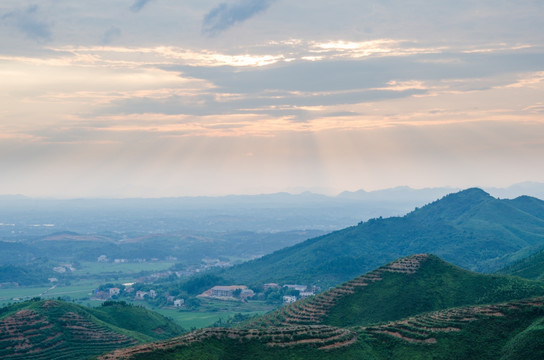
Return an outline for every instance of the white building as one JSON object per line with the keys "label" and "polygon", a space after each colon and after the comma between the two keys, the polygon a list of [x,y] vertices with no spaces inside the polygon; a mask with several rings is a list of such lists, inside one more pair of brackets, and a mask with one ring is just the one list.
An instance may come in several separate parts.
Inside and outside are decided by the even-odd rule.
{"label": "white building", "polygon": [[247,287],[242,285],[236,285],[232,286],[214,286],[211,290],[211,296],[214,297],[233,297],[234,293],[234,291],[238,290],[242,291],[246,289],[247,289]]}
{"label": "white building", "polygon": [[283,302],[284,304],[288,304],[296,302],[296,300],[297,300],[295,296],[283,296]]}

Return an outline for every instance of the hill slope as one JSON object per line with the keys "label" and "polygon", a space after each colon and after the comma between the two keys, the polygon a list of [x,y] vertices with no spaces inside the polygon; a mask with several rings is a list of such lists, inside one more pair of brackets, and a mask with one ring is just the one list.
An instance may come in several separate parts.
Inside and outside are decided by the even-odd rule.
{"label": "hill slope", "polygon": [[[184,330],[167,319],[150,311],[128,305],[116,304],[95,309],[90,309],[77,305],[60,301],[43,300],[20,303],[0,309],[0,359],[86,359],[91,356],[123,347],[179,335]],[[131,325],[138,322],[137,327]]]}
{"label": "hill slope", "polygon": [[284,307],[246,324],[247,327],[306,325],[327,325],[345,327],[397,320],[420,313],[460,306],[494,303],[516,299],[521,299],[544,294],[544,283],[532,281],[506,276],[480,274],[468,271],[448,263],[433,255],[421,254],[403,258],[388,264],[334,288],[317,295]]}
{"label": "hill slope", "polygon": [[544,280],[544,249],[538,252],[525,258],[502,269],[497,272],[499,273],[508,274],[517,276],[529,279],[538,280]]}
{"label": "hill slope", "polygon": [[[139,360],[156,359],[220,359],[224,360],[245,359],[420,359],[541,359],[544,354],[544,296],[531,297],[537,294],[544,295],[544,284],[514,277],[476,274],[451,265],[432,255],[421,254],[405,257],[352,280],[336,288],[253,320],[236,329],[215,328],[203,329],[165,341],[123,349],[101,356],[100,360],[127,359]],[[493,304],[452,307],[460,304],[489,303]],[[530,297],[522,300],[511,300],[523,297]]]}
{"label": "hill slope", "polygon": [[101,356],[101,360],[125,359],[142,360],[220,359],[225,360],[263,359],[267,360],[284,359],[370,359],[377,360],[400,359],[469,359],[488,360],[541,359],[544,354],[542,339],[544,316],[544,297],[500,304],[464,307],[423,314],[403,320],[379,325],[346,329],[323,326],[304,326],[261,329],[204,329],[164,342],[123,349]]}
{"label": "hill slope", "polygon": [[277,282],[321,283],[325,286],[345,281],[389,261],[415,253],[433,253],[450,262],[468,269],[487,272],[495,271],[513,261],[528,255],[544,244],[544,201],[526,197],[510,200],[499,200],[479,189],[469,189],[445,197],[401,217],[373,219],[363,223],[283,249],[253,261],[225,270],[221,276],[232,281],[248,283]]}

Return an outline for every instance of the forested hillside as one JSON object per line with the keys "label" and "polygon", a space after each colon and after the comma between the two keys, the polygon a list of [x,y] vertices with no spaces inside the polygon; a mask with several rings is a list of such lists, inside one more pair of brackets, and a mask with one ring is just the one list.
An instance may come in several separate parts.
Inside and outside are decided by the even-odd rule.
{"label": "forested hillside", "polygon": [[246,283],[265,282],[292,282],[321,284],[325,286],[342,282],[397,258],[418,253],[432,253],[449,262],[470,270],[485,272],[493,272],[536,251],[544,244],[544,202],[535,198],[524,197],[513,200],[502,200],[494,198],[480,189],[474,188],[451,194],[401,217],[372,219],[354,226],[303,242],[224,271],[222,277]]}

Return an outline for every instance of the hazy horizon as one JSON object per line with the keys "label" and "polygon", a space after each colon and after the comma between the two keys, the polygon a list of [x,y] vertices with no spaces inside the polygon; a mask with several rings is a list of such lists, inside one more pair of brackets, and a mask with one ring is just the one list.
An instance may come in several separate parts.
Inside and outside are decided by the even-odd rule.
{"label": "hazy horizon", "polygon": [[[513,198],[526,195],[536,197],[544,200],[544,183],[532,182],[529,181],[512,184],[504,187],[489,187],[475,186],[462,188],[460,187],[442,186],[417,188],[403,185],[393,187],[373,189],[364,189],[344,190],[339,192],[327,191],[323,189],[289,189],[285,191],[253,193],[232,193],[216,195],[197,194],[155,197],[150,196],[130,197],[120,197],[112,196],[108,197],[94,196],[81,197],[53,196],[30,196],[23,194],[8,194],[0,193],[0,197],[10,198],[21,198],[33,200],[133,200],[156,200],[165,199],[188,198],[217,199],[233,197],[262,197],[279,195],[302,196],[306,194],[331,198],[335,198],[347,194],[357,194],[362,192],[369,195],[383,193],[391,197],[395,191],[401,193],[405,196],[411,192],[428,192],[429,194],[433,192],[446,194],[466,190],[470,188],[479,188],[487,192],[493,197],[506,198]],[[417,193],[412,196],[417,199]]]}
{"label": "hazy horizon", "polygon": [[502,188],[526,181],[544,183],[544,1],[528,0],[514,2],[418,1],[361,2],[355,1],[210,0],[186,3],[168,0],[101,0],[93,2],[5,0],[0,3],[0,193],[53,198],[145,198],[312,191],[331,195],[361,189],[369,191],[404,186],[416,188]]}

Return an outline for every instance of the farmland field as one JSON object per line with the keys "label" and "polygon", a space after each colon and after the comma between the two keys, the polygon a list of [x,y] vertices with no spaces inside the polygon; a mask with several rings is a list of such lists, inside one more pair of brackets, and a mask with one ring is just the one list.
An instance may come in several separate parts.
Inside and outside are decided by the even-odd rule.
{"label": "farmland field", "polygon": [[178,324],[186,329],[209,327],[219,320],[225,321],[237,314],[249,315],[251,316],[265,313],[275,309],[277,307],[260,301],[251,301],[247,303],[236,301],[204,300],[199,309],[192,311],[182,311],[174,309],[164,309],[152,308],[163,315],[172,318]]}
{"label": "farmland field", "polygon": [[84,274],[95,275],[119,273],[120,274],[132,274],[142,272],[154,272],[165,271],[175,264],[172,262],[155,262],[133,263],[111,263],[85,262],[81,262],[81,269],[76,272],[76,274]]}
{"label": "farmland field", "polygon": [[17,299],[23,300],[35,297],[48,298],[55,298],[60,297],[64,298],[68,297],[73,300],[80,300],[89,297],[91,292],[101,284],[101,281],[97,280],[81,280],[66,286],[55,286],[55,285],[35,287],[24,287],[2,288],[0,290],[0,306],[2,306]]}

